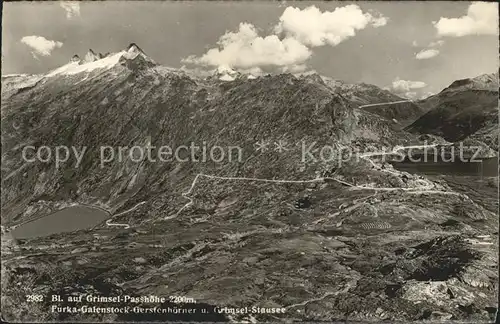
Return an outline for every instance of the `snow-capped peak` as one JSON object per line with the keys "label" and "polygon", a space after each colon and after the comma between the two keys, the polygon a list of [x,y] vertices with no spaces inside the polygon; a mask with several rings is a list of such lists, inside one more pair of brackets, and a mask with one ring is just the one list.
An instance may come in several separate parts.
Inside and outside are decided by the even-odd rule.
{"label": "snow-capped peak", "polygon": [[[137,44],[131,43],[126,49],[116,53],[97,54],[90,48],[82,61],[78,55],[74,55],[69,63],[58,68],[48,73],[46,77],[63,74],[64,75],[72,75],[83,72],[90,72],[99,69],[109,69],[118,64],[134,69],[138,66],[143,66],[143,62],[146,62],[147,66],[152,66],[156,63],[148,57],[144,53]],[[139,61],[135,59],[139,57]]]}
{"label": "snow-capped peak", "polygon": [[20,77],[28,75],[26,74],[21,74],[15,73],[17,74],[9,74],[1,75],[1,77]]}
{"label": "snow-capped peak", "polygon": [[122,55],[126,52],[122,51],[115,54],[109,56],[102,59],[98,59],[89,63],[84,61],[79,64],[79,61],[73,61],[56,69],[52,71],[45,76],[49,77],[60,74],[67,75],[72,75],[83,72],[90,72],[97,69],[108,69],[116,65],[119,61]]}
{"label": "snow-capped peak", "polygon": [[70,62],[80,62],[80,60],[81,60],[79,56],[75,54],[71,59]]}
{"label": "snow-capped peak", "polygon": [[100,59],[96,53],[91,49],[90,48],[84,58],[82,63],[88,63],[96,61]]}
{"label": "snow-capped peak", "polygon": [[219,80],[226,81],[233,81],[238,77],[240,76],[240,73],[234,70],[228,66],[220,66],[215,70],[214,74]]}
{"label": "snow-capped peak", "polygon": [[137,44],[133,43],[131,43],[123,55],[124,60],[134,60],[139,57],[143,59],[149,64],[156,64],[152,59],[148,57],[145,53]]}
{"label": "snow-capped peak", "polygon": [[216,72],[220,74],[236,74],[237,72],[230,67],[225,65],[222,65],[217,67]]}
{"label": "snow-capped peak", "polygon": [[145,54],[143,50],[135,43],[132,43],[128,46],[127,51],[129,53],[140,53]]}

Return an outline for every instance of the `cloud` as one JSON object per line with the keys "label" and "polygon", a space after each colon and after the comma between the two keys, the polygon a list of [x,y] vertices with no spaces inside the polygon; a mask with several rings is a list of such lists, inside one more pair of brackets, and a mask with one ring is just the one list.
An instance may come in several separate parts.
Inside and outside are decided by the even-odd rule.
{"label": "cloud", "polygon": [[451,18],[441,17],[434,25],[439,36],[443,36],[460,37],[470,35],[498,35],[498,3],[474,2],[468,8],[467,15],[457,18]]}
{"label": "cloud", "polygon": [[420,81],[416,81],[402,80],[398,78],[396,78],[392,83],[392,85],[391,90],[396,93],[401,94],[410,93],[412,89],[413,90],[416,89],[420,89],[425,87],[428,85],[424,82]]}
{"label": "cloud", "polygon": [[429,47],[439,47],[443,45],[444,44],[444,40],[437,40],[439,41],[434,41],[430,43],[429,42]]}
{"label": "cloud", "polygon": [[346,39],[355,36],[357,30],[363,29],[370,25],[374,27],[379,27],[387,24],[387,18],[377,13],[365,13],[356,5],[349,5],[337,8],[332,12],[322,12],[313,5],[302,10],[294,7],[287,7],[282,14],[270,35],[266,36],[260,36],[255,26],[251,23],[241,22],[237,32],[228,31],[218,39],[217,46],[210,49],[200,57],[192,55],[181,60],[185,63],[213,67],[227,67],[241,72],[250,71],[255,68],[261,70],[269,70],[296,73],[307,70],[306,62],[312,55],[312,47],[327,45],[335,46]]}
{"label": "cloud", "polygon": [[419,46],[417,41],[415,40],[412,42],[412,46],[415,47]]}
{"label": "cloud", "polygon": [[70,19],[74,17],[79,17],[80,15],[80,6],[79,2],[75,1],[60,1],[60,5],[66,12],[66,16],[69,20]]}
{"label": "cloud", "polygon": [[417,92],[412,91],[408,91],[408,92],[400,94],[399,95],[404,98],[412,100],[416,98],[417,98]]}
{"label": "cloud", "polygon": [[421,93],[420,99],[424,99],[434,95],[436,94],[433,92],[427,92],[422,94]]}
{"label": "cloud", "polygon": [[398,95],[405,98],[412,100],[417,98],[418,96],[416,89],[420,89],[425,87],[428,85],[424,82],[420,81],[415,81],[403,80],[396,78],[393,82],[389,90]]}
{"label": "cloud", "polygon": [[313,6],[308,7],[302,10],[294,7],[287,7],[279,19],[279,24],[275,27],[275,31],[278,35],[282,33],[297,40],[303,44],[312,47],[327,45],[335,46],[347,39],[356,35],[356,31],[364,29],[368,26],[379,27],[386,25],[388,20],[387,18],[378,14],[375,16],[369,13],[365,13],[356,5],[348,5],[343,7],[339,7],[332,11],[321,12],[317,7]]}
{"label": "cloud", "polygon": [[44,56],[49,56],[54,49],[62,47],[64,43],[57,41],[49,40],[44,37],[40,36],[26,36],[21,39],[21,42],[25,44],[33,49],[32,54],[38,54]]}
{"label": "cloud", "polygon": [[308,69],[307,65],[303,64],[295,64],[297,65],[285,66],[282,69],[283,74],[284,73],[300,73],[304,72]]}
{"label": "cloud", "polygon": [[428,49],[420,51],[416,55],[416,59],[421,60],[425,59],[429,59],[436,56],[440,53],[439,50],[435,49]]}
{"label": "cloud", "polygon": [[371,25],[376,28],[381,27],[387,25],[389,19],[386,17],[380,15],[376,17],[374,17],[369,14],[368,14],[371,18]]}
{"label": "cloud", "polygon": [[228,32],[219,38],[218,45],[220,47],[210,49],[200,57],[191,56],[181,61],[183,62],[211,66],[225,66],[239,70],[257,67],[276,66],[280,67],[301,65],[310,57],[312,53],[310,49],[293,38],[288,37],[281,40],[277,35],[272,35],[264,37],[259,36],[255,27],[249,23],[240,23],[238,32]]}

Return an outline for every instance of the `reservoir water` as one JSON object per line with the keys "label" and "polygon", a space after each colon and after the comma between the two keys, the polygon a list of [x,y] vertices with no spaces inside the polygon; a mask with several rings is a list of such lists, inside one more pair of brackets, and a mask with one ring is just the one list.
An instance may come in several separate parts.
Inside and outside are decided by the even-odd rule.
{"label": "reservoir water", "polygon": [[42,217],[19,226],[10,232],[15,239],[23,239],[46,236],[58,233],[67,232],[90,228],[99,224],[109,218],[110,214],[101,209],[87,206],[73,206],[55,212],[46,216]]}
{"label": "reservoir water", "polygon": [[[75,231],[90,228],[101,223],[110,217],[109,213],[101,209],[87,206],[73,206],[55,212],[24,224],[11,231],[12,236],[17,239],[22,239],[46,236],[58,233]],[[482,159],[481,162],[464,162],[460,161],[450,162],[435,161],[431,159],[427,162],[413,162],[409,161],[397,162],[390,162],[395,169],[406,172],[433,175],[475,176],[482,177],[491,177],[498,176],[498,158],[492,158]]]}
{"label": "reservoir water", "polygon": [[428,162],[413,162],[409,161],[397,162],[391,162],[394,168],[400,171],[405,171],[411,173],[415,173],[431,175],[435,175],[439,174],[446,175],[467,176],[490,177],[494,177],[498,176],[498,157],[489,158],[481,159],[480,162],[469,162],[457,161],[451,162],[435,161],[431,158],[429,158]]}

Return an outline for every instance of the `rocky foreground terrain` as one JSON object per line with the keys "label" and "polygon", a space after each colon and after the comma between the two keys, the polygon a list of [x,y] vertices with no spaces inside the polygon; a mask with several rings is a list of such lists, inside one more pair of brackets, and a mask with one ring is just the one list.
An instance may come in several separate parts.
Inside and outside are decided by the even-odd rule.
{"label": "rocky foreground terrain", "polygon": [[[2,76],[2,317],[7,320],[28,321],[139,321],[154,320],[239,321],[333,321],[337,320],[390,321],[492,321],[497,311],[498,268],[498,178],[425,176],[396,171],[376,154],[342,155],[341,148],[362,152],[405,146],[425,146],[424,137],[403,130],[393,119],[406,119],[386,106],[379,113],[359,107],[378,95],[392,95],[368,85],[351,86],[315,75],[297,76],[292,74],[201,78],[156,64],[134,44],[120,53],[73,58],[68,64],[43,76]],[[180,313],[119,314],[51,312],[52,307],[74,306],[66,301],[51,301],[49,295],[68,296],[83,294],[99,296],[182,296],[179,300],[147,305],[198,310],[190,314]],[[183,156],[187,161],[114,160],[101,164],[99,147],[181,145],[240,146],[243,159],[200,162],[201,156]],[[99,207],[111,215],[111,220],[86,230],[28,239],[13,239],[10,228],[73,204]],[[88,147],[78,167],[75,156],[61,164],[23,161],[20,153],[25,145]],[[217,311],[213,307],[247,307],[284,308],[284,313],[231,314]],[[315,158],[323,145],[335,148],[330,159],[301,159],[302,143],[316,143],[311,152]],[[28,302],[25,295],[42,295],[43,301]],[[277,141],[289,144],[281,152],[272,148]],[[103,303],[98,306],[128,306],[124,301]],[[270,140],[268,150],[255,145]],[[476,129],[470,129],[464,137],[474,135]]]}

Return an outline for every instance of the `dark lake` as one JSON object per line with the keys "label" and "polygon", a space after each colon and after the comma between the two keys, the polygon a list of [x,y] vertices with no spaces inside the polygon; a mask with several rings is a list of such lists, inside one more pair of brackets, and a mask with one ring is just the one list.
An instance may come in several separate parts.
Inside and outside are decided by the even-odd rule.
{"label": "dark lake", "polygon": [[97,208],[86,206],[72,206],[53,213],[24,224],[11,231],[12,236],[17,239],[22,239],[46,236],[53,234],[64,232],[69,232],[89,228],[95,226],[109,218],[109,214],[105,211]]}
{"label": "dark lake", "polygon": [[447,175],[468,176],[491,177],[498,176],[498,157],[489,158],[481,159],[480,162],[467,162],[459,161],[449,162],[435,161],[430,157],[427,162],[413,162],[409,161],[397,162],[391,162],[394,168],[401,171],[405,171],[411,173],[416,173],[432,175],[440,174]]}

